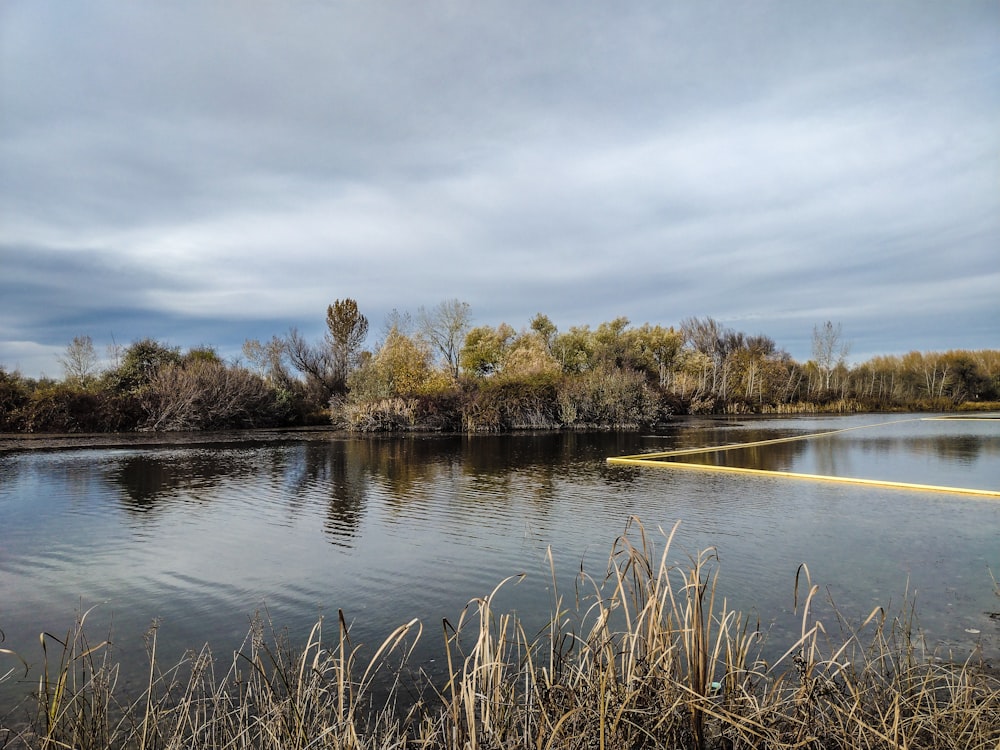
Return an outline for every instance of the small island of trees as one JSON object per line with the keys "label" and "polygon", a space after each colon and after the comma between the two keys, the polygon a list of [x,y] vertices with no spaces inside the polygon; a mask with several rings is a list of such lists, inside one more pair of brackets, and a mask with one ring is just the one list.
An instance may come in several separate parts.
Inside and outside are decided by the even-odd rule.
{"label": "small island of trees", "polygon": [[1000,350],[928,352],[878,356],[852,366],[847,363],[848,347],[840,327],[829,321],[813,328],[812,360],[799,364],[769,337],[738,332],[709,317],[684,319],[677,327],[646,323],[636,326],[623,316],[591,328],[585,325],[560,330],[546,314],[538,313],[520,330],[508,324],[473,326],[469,304],[451,299],[411,314],[392,312],[374,346],[365,349],[370,323],[350,297],[327,307],[325,337],[312,343],[295,328],[268,341],[246,340],[239,360],[225,362],[212,347],[180,348],[149,338],[111,349],[110,363],[102,369],[90,336],[76,336],[62,356],[63,380],[30,379],[0,366],[0,431],[19,433],[213,430],[327,424],[358,432],[405,430],[495,432],[525,429],[634,429],[661,424],[674,415],[892,411],[940,411],[1000,408]]}

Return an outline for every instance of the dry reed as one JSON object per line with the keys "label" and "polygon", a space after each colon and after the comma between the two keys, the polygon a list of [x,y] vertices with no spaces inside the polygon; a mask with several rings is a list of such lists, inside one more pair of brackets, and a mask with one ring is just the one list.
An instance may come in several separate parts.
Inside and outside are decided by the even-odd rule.
{"label": "dry reed", "polygon": [[773,664],[763,660],[760,626],[717,598],[718,559],[710,549],[677,566],[667,556],[676,528],[666,535],[659,555],[639,521],[634,519],[612,548],[606,573],[597,579],[581,571],[568,601],[559,591],[550,553],[554,608],[548,626],[531,636],[514,614],[496,611],[496,595],[516,579],[506,579],[486,596],[472,600],[455,622],[442,621],[447,674],[442,684],[404,685],[405,666],[422,631],[417,620],[396,628],[368,657],[353,643],[343,613],[338,615],[334,640],[326,643],[321,620],[296,650],[260,616],[225,670],[206,647],[164,671],[157,662],[155,625],[147,634],[148,676],[140,695],[123,696],[109,639],[91,646],[85,634],[86,612],[64,638],[42,635],[43,661],[32,711],[19,722],[0,723],[0,748],[338,748],[588,750],[662,749],[923,748],[994,750],[1000,746],[1000,678],[980,662],[943,660],[924,652],[911,607],[892,618],[879,607],[854,626],[836,613],[829,629],[814,613],[818,588],[803,565],[795,579],[795,605],[801,624],[798,634]]}

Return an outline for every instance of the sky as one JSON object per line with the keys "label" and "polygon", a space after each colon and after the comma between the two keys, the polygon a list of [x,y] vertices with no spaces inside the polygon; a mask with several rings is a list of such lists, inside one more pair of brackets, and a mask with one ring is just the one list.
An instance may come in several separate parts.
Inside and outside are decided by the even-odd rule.
{"label": "sky", "polygon": [[149,337],[183,349],[206,345],[236,359],[245,340],[285,335],[292,326],[316,341],[323,334],[326,307],[336,299],[355,298],[375,336],[392,310],[413,313],[453,298],[470,303],[473,324],[524,327],[541,311],[562,330],[619,318],[666,326],[708,316],[740,332],[767,335],[799,361],[810,359],[813,329],[828,320],[840,324],[853,361],[910,351],[1000,348],[1000,4],[993,0],[639,1],[555,0],[176,0],[160,2],[5,0],[0,6],[0,366],[33,377],[62,377],[59,359],[74,336],[89,335],[99,350]]}

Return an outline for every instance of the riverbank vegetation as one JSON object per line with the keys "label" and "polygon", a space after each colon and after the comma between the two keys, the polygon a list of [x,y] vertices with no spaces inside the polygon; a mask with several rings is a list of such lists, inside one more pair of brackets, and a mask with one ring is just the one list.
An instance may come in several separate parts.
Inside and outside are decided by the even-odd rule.
{"label": "riverbank vegetation", "polygon": [[[343,612],[333,623],[318,622],[303,644],[293,645],[259,619],[231,660],[217,658],[206,645],[171,667],[158,661],[156,627],[147,634],[148,674],[139,687],[123,688],[110,641],[89,641],[85,613],[63,639],[43,633],[41,661],[27,674],[37,687],[33,696],[0,717],[0,748],[280,748],[397,749],[521,748],[535,750],[674,748],[686,750],[771,748],[883,748],[993,750],[1000,741],[1000,677],[977,657],[927,651],[911,605],[894,614],[880,608],[854,619],[832,610],[825,622],[818,614],[818,588],[803,565],[794,580],[794,608],[801,628],[783,644],[769,643],[757,620],[729,609],[717,594],[718,560],[710,549],[681,566],[670,562],[668,534],[659,553],[636,520],[613,547],[605,573],[595,579],[583,571],[562,594],[552,572],[553,612],[549,625],[537,634],[527,632],[515,613],[495,609],[496,594],[513,580],[470,602],[454,622],[445,618],[441,631],[413,621],[398,626],[379,646],[354,644]],[[408,661],[418,638],[441,637],[446,673],[433,680]]]}
{"label": "riverbank vegetation", "polygon": [[149,430],[208,430],[330,423],[356,431],[424,430],[497,431],[524,429],[630,429],[660,423],[675,414],[763,414],[910,410],[927,411],[1000,408],[1000,350],[925,352],[879,356],[851,365],[847,362],[849,347],[839,326],[829,321],[813,329],[812,359],[799,364],[766,335],[738,332],[710,318],[690,318],[673,327],[646,323],[635,327],[627,318],[561,330],[541,312],[519,330],[508,324],[472,326],[469,305],[453,299],[414,316],[393,312],[374,346],[365,349],[370,324],[353,299],[337,300],[327,309],[325,338],[311,343],[296,329],[268,341],[246,340],[241,359],[226,362],[209,346],[182,351],[158,340],[144,339],[111,351],[110,361],[102,368],[90,337],[75,337],[62,360],[65,378],[34,380],[0,368],[0,432],[95,432]]}

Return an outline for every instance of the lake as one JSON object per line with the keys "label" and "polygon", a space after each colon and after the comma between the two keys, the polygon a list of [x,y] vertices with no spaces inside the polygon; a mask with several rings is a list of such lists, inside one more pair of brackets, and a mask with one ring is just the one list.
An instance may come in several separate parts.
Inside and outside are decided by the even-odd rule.
{"label": "lake", "polygon": [[[720,592],[734,608],[755,612],[783,649],[796,625],[792,610],[796,570],[806,562],[813,581],[850,618],[862,619],[876,605],[896,606],[913,597],[929,646],[963,658],[976,648],[995,663],[1000,657],[1000,605],[990,573],[1000,579],[1000,498],[687,470],[608,465],[606,457],[755,441],[858,427],[835,436],[760,447],[744,458],[760,468],[1000,491],[1000,419],[928,421],[894,414],[842,417],[750,418],[683,418],[660,433],[536,433],[495,436],[352,436],[321,430],[79,438],[0,442],[0,623],[5,643],[36,665],[40,660],[39,633],[65,634],[77,612],[94,606],[88,620],[94,641],[111,631],[126,683],[142,674],[144,630],[158,621],[161,657],[168,661],[208,641],[221,656],[239,645],[255,612],[265,610],[274,624],[302,641],[317,618],[343,610],[356,641],[375,642],[414,616],[426,627],[416,659],[434,675],[443,617],[455,621],[468,600],[489,592],[501,579],[524,571],[524,581],[506,586],[498,603],[540,628],[551,613],[552,595],[546,552],[551,548],[561,589],[569,593],[580,567],[600,579],[614,541],[635,515],[662,549],[660,532],[681,521],[669,555],[680,564],[706,547],[717,548]],[[10,705],[38,679],[35,671],[25,684],[10,679],[0,687],[0,709]],[[0,675],[14,663],[0,655]]]}

